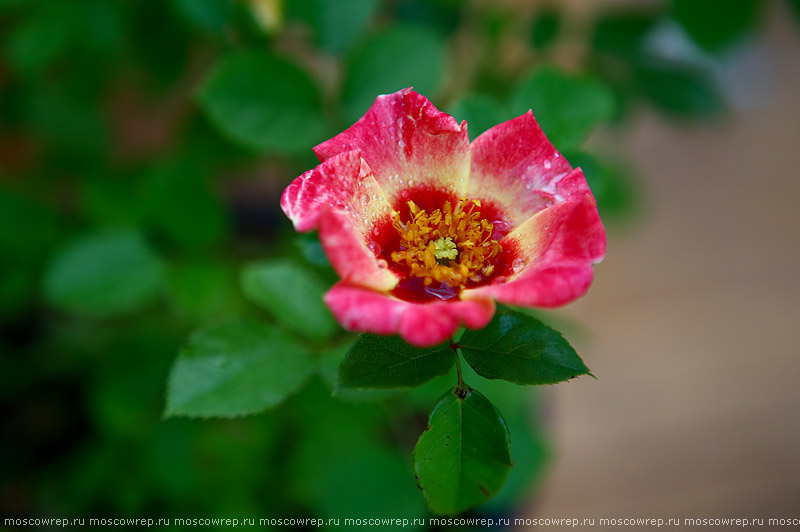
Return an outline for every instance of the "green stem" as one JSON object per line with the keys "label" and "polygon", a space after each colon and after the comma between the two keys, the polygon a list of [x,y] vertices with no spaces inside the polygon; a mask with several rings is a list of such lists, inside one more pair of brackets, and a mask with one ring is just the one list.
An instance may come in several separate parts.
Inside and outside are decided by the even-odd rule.
{"label": "green stem", "polygon": [[451,349],[453,349],[455,357],[455,363],[457,371],[457,377],[458,379],[457,384],[457,388],[462,391],[466,389],[463,379],[460,358],[460,354],[458,350],[458,345],[451,340],[450,345]]}

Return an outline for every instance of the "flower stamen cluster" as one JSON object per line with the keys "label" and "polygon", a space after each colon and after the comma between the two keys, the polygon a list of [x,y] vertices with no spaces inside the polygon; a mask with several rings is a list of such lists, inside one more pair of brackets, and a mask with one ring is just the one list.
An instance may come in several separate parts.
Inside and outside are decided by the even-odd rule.
{"label": "flower stamen cluster", "polygon": [[425,286],[429,286],[434,282],[447,284],[454,288],[463,288],[470,284],[480,283],[491,277],[496,266],[491,262],[502,250],[501,244],[492,238],[493,224],[481,216],[479,201],[461,199],[454,206],[447,200],[441,208],[429,213],[411,201],[407,202],[410,218],[404,222],[399,212],[395,214],[393,226],[400,236],[399,249],[390,253],[391,261],[408,269],[408,277],[421,277]]}

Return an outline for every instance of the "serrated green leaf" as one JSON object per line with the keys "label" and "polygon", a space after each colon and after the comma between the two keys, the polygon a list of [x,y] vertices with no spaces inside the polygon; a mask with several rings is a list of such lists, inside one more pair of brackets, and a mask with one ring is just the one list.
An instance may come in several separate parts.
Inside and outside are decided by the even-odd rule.
{"label": "serrated green leaf", "polygon": [[193,335],[181,350],[170,373],[165,416],[214,417],[234,417],[258,413],[275,406],[299,389],[313,370],[313,365],[309,355],[280,331],[265,324],[249,320],[234,320],[212,326]]}
{"label": "serrated green leaf", "polygon": [[246,265],[241,271],[241,285],[244,293],[247,298],[270,312],[281,323],[307,338],[322,340],[330,338],[338,331],[338,327],[322,299],[326,286],[319,278],[310,271],[286,260],[256,262]]}
{"label": "serrated green leaf", "polygon": [[365,113],[377,95],[396,91],[412,86],[420,93],[430,95],[438,84],[445,65],[444,45],[440,37],[430,29],[422,27],[400,25],[391,27],[367,38],[356,48],[347,61],[343,94],[343,102],[346,121],[353,122]]}
{"label": "serrated green leaf", "polygon": [[318,92],[312,80],[303,70],[285,60],[264,52],[242,51],[222,59],[203,83],[198,92],[198,101],[216,127],[232,140],[252,149],[260,151],[293,152],[304,149],[322,139],[324,131]]}
{"label": "serrated green leaf", "polygon": [[467,330],[458,342],[465,359],[479,375],[489,379],[502,379],[517,384],[536,385],[557,383],[588,373],[588,369],[578,355],[561,334],[531,316],[508,309],[499,309],[490,323],[481,330]]}
{"label": "serrated green leaf", "polygon": [[369,334],[362,334],[357,338],[348,351],[338,370],[338,389],[385,389],[415,387],[450,371],[455,361],[454,353],[448,344],[444,344],[429,348],[419,348],[411,346],[396,336],[381,336]]}
{"label": "serrated green leaf", "polygon": [[574,148],[581,144],[596,126],[613,118],[615,108],[614,97],[610,89],[600,81],[590,77],[567,74],[553,67],[547,66],[538,69],[520,83],[515,90],[511,98],[511,109],[514,114],[521,114],[531,109],[544,132],[557,148],[562,151]]}
{"label": "serrated green leaf", "polygon": [[54,258],[46,273],[43,284],[44,296],[51,305],[65,311],[102,317],[123,314],[138,310],[151,303],[157,297],[163,278],[164,269],[161,261],[149,247],[139,231],[121,229],[104,231],[86,236],[71,243]]}
{"label": "serrated green leaf", "polygon": [[455,515],[487,500],[496,494],[502,487],[512,466],[509,451],[510,440],[508,429],[499,411],[481,393],[471,389],[463,391],[455,387],[442,396],[431,413],[428,427],[420,437],[414,450],[414,465],[419,485],[428,501],[430,509],[436,514]]}

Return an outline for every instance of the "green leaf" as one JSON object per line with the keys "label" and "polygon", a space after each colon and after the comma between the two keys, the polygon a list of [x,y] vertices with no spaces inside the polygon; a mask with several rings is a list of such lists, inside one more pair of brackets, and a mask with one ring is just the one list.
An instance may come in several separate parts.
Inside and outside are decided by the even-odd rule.
{"label": "green leaf", "polygon": [[338,370],[338,389],[384,389],[412,387],[418,386],[438,376],[446,374],[450,371],[455,361],[454,352],[448,344],[427,348],[415,348],[396,336],[381,336],[369,334],[362,334],[357,338],[348,351]]}
{"label": "green leaf", "polygon": [[612,118],[615,110],[613,92],[601,82],[593,78],[567,74],[553,67],[546,66],[539,68],[521,82],[514,92],[511,99],[511,109],[516,115],[532,109],[537,120],[548,137],[555,146],[562,151],[574,148],[581,144],[596,126]]}
{"label": "green leaf", "polygon": [[44,278],[44,296],[50,304],[64,311],[103,317],[128,313],[141,309],[156,299],[162,282],[164,269],[161,260],[154,254],[138,231],[121,229],[104,231],[86,236],[73,242],[55,256]]}
{"label": "green leaf", "polygon": [[483,94],[471,94],[465,96],[460,100],[450,109],[450,113],[458,120],[466,120],[468,123],[468,130],[471,141],[485,131],[509,118],[509,113],[502,104],[491,97]]}
{"label": "green leaf", "polygon": [[333,2],[326,0],[304,0],[290,2],[286,4],[288,18],[298,17],[304,19],[313,27],[319,44],[323,50],[333,53],[339,53],[347,49],[358,37],[376,13],[380,5],[380,0],[340,0]]}
{"label": "green leaf", "polygon": [[197,249],[209,246],[221,240],[229,229],[228,214],[217,194],[212,190],[205,174],[196,164],[181,161],[169,161],[153,168],[145,176],[144,206],[148,223],[173,241],[189,249]]}
{"label": "green leaf", "polygon": [[672,0],[672,13],[675,18],[691,36],[696,43],[710,51],[718,51],[733,43],[739,39],[754,27],[758,21],[763,3],[761,0],[737,0],[732,2],[724,0]]}
{"label": "green leaf", "polygon": [[235,320],[212,326],[193,335],[180,351],[170,374],[165,416],[214,417],[234,417],[258,413],[275,406],[299,389],[313,370],[313,365],[309,355],[278,330],[258,322],[247,320]]}
{"label": "green leaf", "polygon": [[499,411],[481,393],[471,389],[463,391],[455,387],[442,396],[431,413],[428,427],[420,437],[414,450],[414,465],[419,485],[428,501],[430,509],[436,514],[455,515],[487,500],[496,494],[502,487],[512,466],[509,451],[509,431]]}
{"label": "green leaf", "polygon": [[560,31],[561,27],[561,20],[557,11],[547,10],[538,14],[532,25],[530,37],[531,43],[535,48],[542,49],[546,48],[553,43]]}
{"label": "green leaf", "polygon": [[172,0],[172,6],[187,23],[200,30],[209,34],[216,35],[222,32],[231,12],[231,0],[204,0],[199,2],[195,0]]}
{"label": "green leaf", "polygon": [[590,372],[574,350],[560,333],[548,327],[538,320],[525,314],[508,309],[499,309],[492,320],[485,328],[478,330],[467,330],[459,341],[459,345],[466,360],[480,376],[490,379],[501,379],[518,384],[534,385],[551,384],[568,380]]}
{"label": "green leaf", "polygon": [[281,323],[305,337],[315,340],[323,340],[332,337],[339,329],[322,299],[323,295],[327,288],[323,282],[310,271],[286,260],[252,262],[243,268],[241,274],[241,285],[244,293],[247,298],[270,312]]}
{"label": "green leaf", "polygon": [[183,317],[194,320],[205,320],[230,313],[236,310],[238,292],[235,271],[227,263],[210,260],[197,260],[189,262],[172,265],[168,271],[169,300],[176,313]]}
{"label": "green leaf", "polygon": [[655,13],[645,12],[632,12],[624,11],[609,14],[602,17],[598,20],[594,28],[592,38],[592,44],[595,49],[620,56],[624,58],[634,58],[641,52],[641,43],[647,34],[657,22],[658,18]]}
{"label": "green leaf", "polygon": [[597,201],[598,207],[604,222],[614,218],[623,218],[634,211],[637,203],[637,191],[635,182],[629,169],[624,165],[616,161],[606,160],[595,155],[583,152],[565,154],[566,159],[575,167],[580,167],[583,171],[590,187]]}
{"label": "green leaf", "polygon": [[417,92],[430,96],[438,84],[445,66],[445,58],[443,42],[437,34],[428,28],[412,26],[393,26],[362,41],[350,56],[347,62],[343,95],[345,118],[352,123],[367,111],[377,95],[397,91],[413,85]]}
{"label": "green leaf", "polygon": [[324,137],[324,127],[317,88],[311,79],[303,70],[285,60],[265,52],[241,51],[222,59],[203,83],[198,93],[198,102],[217,128],[232,140],[254,150],[280,152],[296,152],[316,143]]}
{"label": "green leaf", "polygon": [[655,106],[665,112],[679,116],[694,118],[704,118],[716,116],[723,112],[726,106],[723,96],[710,74],[694,66],[658,61],[642,61],[637,67],[635,72],[638,85]]}

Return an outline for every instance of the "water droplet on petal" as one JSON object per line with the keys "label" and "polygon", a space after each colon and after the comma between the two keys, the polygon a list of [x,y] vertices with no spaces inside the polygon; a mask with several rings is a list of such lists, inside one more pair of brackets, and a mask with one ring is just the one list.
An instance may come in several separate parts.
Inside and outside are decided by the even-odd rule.
{"label": "water droplet on petal", "polygon": [[367,205],[369,203],[370,199],[368,194],[364,193],[363,193],[360,198],[361,202],[363,205]]}
{"label": "water droplet on petal", "polygon": [[398,141],[398,145],[400,148],[404,148],[405,144],[406,143],[402,140],[400,140]]}
{"label": "water droplet on petal", "polygon": [[383,259],[379,259],[377,262],[379,268],[384,269],[388,269],[388,263],[387,261]]}
{"label": "water droplet on petal", "polygon": [[415,182],[413,181],[415,180],[409,180],[408,182],[408,186],[411,187],[413,187]]}
{"label": "water droplet on petal", "polygon": [[504,284],[507,280],[508,279],[504,276],[499,276],[493,279],[491,284]]}
{"label": "water droplet on petal", "polygon": [[512,266],[512,270],[516,273],[520,272],[525,266],[527,261],[523,258],[518,258],[513,261]]}
{"label": "water droplet on petal", "polygon": [[402,127],[403,122],[402,118],[398,118],[396,121],[398,127]]}
{"label": "water droplet on petal", "polygon": [[400,195],[403,200],[407,200],[408,199],[410,195],[408,191],[407,190],[403,190],[400,194]]}
{"label": "water droplet on petal", "polygon": [[367,244],[368,249],[376,256],[376,257],[380,255],[381,251],[381,246],[376,242],[372,241]]}
{"label": "water droplet on petal", "polygon": [[543,164],[544,164],[544,168],[548,170],[552,168],[552,162],[548,159],[546,159]]}
{"label": "water droplet on petal", "polygon": [[534,184],[532,180],[530,180],[526,182],[525,186],[527,190],[533,190],[534,186]]}
{"label": "water droplet on petal", "polygon": [[502,219],[496,219],[491,221],[492,225],[492,239],[499,240],[503,237],[510,231],[511,227],[509,223]]}

